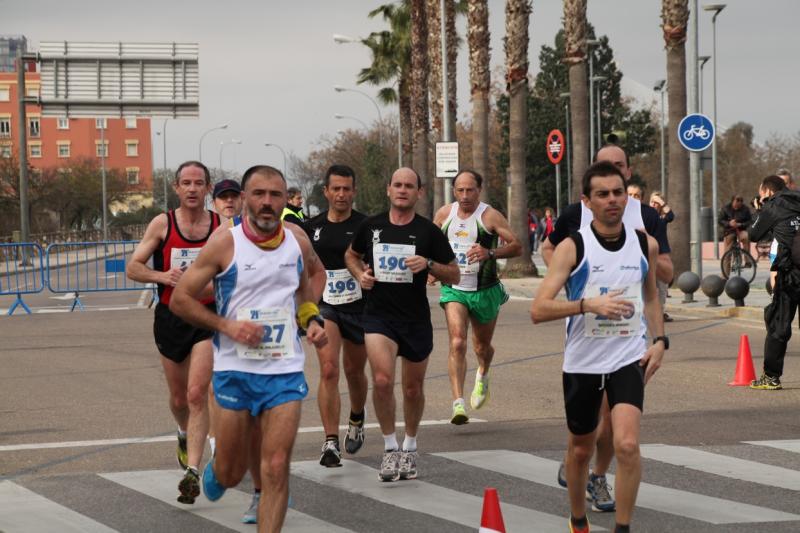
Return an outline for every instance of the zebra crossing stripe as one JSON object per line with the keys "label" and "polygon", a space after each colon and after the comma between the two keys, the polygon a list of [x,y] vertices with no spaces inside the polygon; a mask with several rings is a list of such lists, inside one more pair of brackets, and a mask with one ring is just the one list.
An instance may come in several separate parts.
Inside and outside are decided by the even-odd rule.
{"label": "zebra crossing stripe", "polygon": [[[354,461],[344,460],[342,468],[330,469],[321,467],[317,461],[305,461],[292,463],[292,474],[323,485],[366,497],[379,502],[411,511],[426,514],[477,529],[481,521],[482,498],[418,480],[385,483],[378,480],[378,471]],[[529,531],[534,524],[538,533],[564,533],[567,517],[554,515],[514,505],[501,503],[505,526],[508,531]],[[592,527],[597,531],[605,531],[600,527]]]}
{"label": "zebra crossing stripe", "polygon": [[769,447],[795,453],[800,453],[800,440],[772,440],[770,441],[743,441],[746,444]]}
{"label": "zebra crossing stripe", "polygon": [[36,533],[49,533],[55,531],[62,533],[115,533],[116,531],[90,518],[65,507],[23,487],[9,481],[0,481],[0,530],[9,533],[15,532]]}
{"label": "zebra crossing stripe", "polygon": [[[769,522],[800,520],[800,516],[784,512],[685,491],[641,483],[636,504],[639,507],[681,516],[714,524]],[[559,487],[556,478],[559,462],[520,452],[504,450],[485,450],[432,454],[441,457],[475,467],[522,479],[551,487]],[[609,483],[613,484],[614,477],[608,474]]]}
{"label": "zebra crossing stripe", "polygon": [[[177,502],[177,486],[181,478],[181,473],[176,470],[155,470],[98,474],[103,478],[156,499],[177,508],[239,532],[250,533],[255,532],[254,525],[241,524],[241,515],[250,506],[251,495],[235,489],[228,489],[218,502],[209,502],[202,494],[193,505],[185,505]],[[351,531],[292,509],[288,509],[283,529],[287,533],[315,533],[322,531],[337,533],[354,533]]]}
{"label": "zebra crossing stripe", "polygon": [[785,468],[698,450],[687,447],[654,444],[641,446],[641,455],[649,459],[729,478],[796,491],[800,490],[800,472]]}

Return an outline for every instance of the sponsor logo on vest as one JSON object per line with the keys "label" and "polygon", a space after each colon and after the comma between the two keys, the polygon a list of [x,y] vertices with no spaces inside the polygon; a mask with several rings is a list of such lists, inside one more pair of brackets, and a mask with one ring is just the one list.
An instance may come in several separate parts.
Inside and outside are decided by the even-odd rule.
{"label": "sponsor logo on vest", "polygon": [[296,262],[294,263],[283,263],[278,265],[280,269],[281,268],[289,268],[296,267],[297,263]]}
{"label": "sponsor logo on vest", "polygon": [[593,265],[592,268],[592,273],[599,273],[604,272],[603,266],[601,265]]}
{"label": "sponsor logo on vest", "polygon": [[257,269],[251,264],[244,264],[244,266],[243,270],[246,271],[253,271]]}
{"label": "sponsor logo on vest", "polygon": [[636,265],[621,265],[620,268],[621,271],[630,270],[636,271],[640,270],[640,267]]}

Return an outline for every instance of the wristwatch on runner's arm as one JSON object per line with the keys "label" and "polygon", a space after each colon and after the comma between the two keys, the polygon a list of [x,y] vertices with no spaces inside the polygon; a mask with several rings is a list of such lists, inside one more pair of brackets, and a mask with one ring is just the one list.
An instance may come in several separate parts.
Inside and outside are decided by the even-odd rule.
{"label": "wristwatch on runner's arm", "polygon": [[670,345],[668,336],[658,336],[653,338],[653,344],[657,343],[659,341],[663,341],[664,347],[665,350],[669,350]]}

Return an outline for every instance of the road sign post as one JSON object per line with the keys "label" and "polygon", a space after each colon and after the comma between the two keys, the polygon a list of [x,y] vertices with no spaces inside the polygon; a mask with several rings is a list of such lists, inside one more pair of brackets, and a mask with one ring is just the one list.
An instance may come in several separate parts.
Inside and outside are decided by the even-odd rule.
{"label": "road sign post", "polygon": [[560,130],[554,129],[547,135],[547,144],[546,148],[548,159],[555,165],[556,195],[556,212],[560,214],[561,198],[561,190],[560,163],[564,154],[564,136]]}

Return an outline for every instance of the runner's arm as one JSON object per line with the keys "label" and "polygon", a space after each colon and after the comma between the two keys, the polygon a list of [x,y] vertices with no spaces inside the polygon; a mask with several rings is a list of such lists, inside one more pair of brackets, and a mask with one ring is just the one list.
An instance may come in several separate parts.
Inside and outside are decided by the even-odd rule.
{"label": "runner's arm", "polygon": [[455,260],[454,260],[449,263],[445,264],[433,261],[432,266],[429,270],[429,274],[433,276],[444,284],[454,285],[459,283],[460,279],[460,272],[457,264]]}
{"label": "runner's arm", "polygon": [[[659,301],[656,280],[656,274],[653,269],[649,269],[646,277],[644,289],[644,314],[647,321],[648,329],[652,339],[664,335],[663,311]],[[649,347],[640,361],[640,365],[645,367],[645,384],[661,365],[665,350],[663,343],[659,342]],[[648,236],[648,259],[651,264],[658,259],[658,244],[652,237]]]}
{"label": "runner's arm", "polygon": [[441,207],[435,214],[433,219],[433,223],[437,226],[441,228],[446,220],[450,210],[451,206],[449,204]]}
{"label": "runner's arm", "polygon": [[[576,249],[574,241],[568,238],[561,242],[552,254],[548,264],[547,272],[532,302],[530,314],[534,324],[554,320],[581,313],[581,301],[556,300],[555,297],[567,282],[572,268],[576,261]],[[549,239],[545,239],[544,243],[548,243]]]}
{"label": "runner's arm", "polygon": [[[299,284],[295,296],[298,306],[298,316],[302,317],[300,325],[305,329],[308,341],[318,348],[327,344],[327,335],[323,327],[311,317],[320,317],[317,305],[321,297],[322,289],[317,280],[313,279],[319,277],[320,270],[322,274],[323,287],[325,282],[324,269],[320,268],[321,263],[301,227],[291,228],[296,237],[301,232],[303,238],[298,240],[301,250],[303,262],[308,267],[301,270]],[[313,309],[309,313],[305,309]]]}
{"label": "runner's arm", "polygon": [[372,289],[376,280],[372,273],[372,269],[368,267],[364,268],[363,255],[353,250],[352,245],[350,245],[345,253],[345,263],[352,276],[356,279],[364,290],[368,290]]}
{"label": "runner's arm", "polygon": [[549,267],[555,249],[555,245],[550,241],[549,237],[544,240],[540,246],[541,255],[545,265]]}
{"label": "runner's arm", "polygon": [[160,214],[153,219],[149,224],[142,239],[136,247],[126,267],[126,274],[131,280],[144,283],[158,283],[166,285],[175,284],[170,282],[171,280],[170,272],[165,272],[155,271],[146,264],[154,254],[165,237],[167,225],[167,214]]}
{"label": "runner's arm", "polygon": [[292,231],[300,246],[303,253],[303,258],[309,280],[311,290],[311,294],[314,302],[319,302],[325,287],[326,277],[324,266],[314,250],[306,233],[303,228],[294,224],[285,224],[288,229]]}
{"label": "runner's arm", "polygon": [[522,247],[519,240],[511,229],[507,220],[500,212],[493,208],[489,208],[485,213],[487,228],[490,232],[496,233],[505,243],[503,246],[496,248],[494,253],[496,258],[512,258],[521,255]]}

